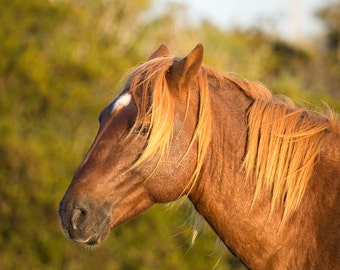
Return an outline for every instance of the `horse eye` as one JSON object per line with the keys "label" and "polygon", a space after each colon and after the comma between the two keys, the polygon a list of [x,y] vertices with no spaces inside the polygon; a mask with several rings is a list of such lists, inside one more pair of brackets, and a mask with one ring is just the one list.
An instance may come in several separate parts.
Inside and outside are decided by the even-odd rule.
{"label": "horse eye", "polygon": [[149,125],[140,125],[134,130],[133,134],[138,135],[140,135],[145,136],[149,134]]}

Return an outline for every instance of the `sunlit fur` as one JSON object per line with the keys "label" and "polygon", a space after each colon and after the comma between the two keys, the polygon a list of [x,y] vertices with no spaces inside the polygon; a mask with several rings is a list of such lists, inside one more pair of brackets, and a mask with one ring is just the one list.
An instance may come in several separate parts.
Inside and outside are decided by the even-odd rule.
{"label": "sunlit fur", "polygon": [[[269,191],[271,195],[271,211],[281,206],[284,211],[283,219],[287,217],[299,206],[309,181],[314,171],[314,166],[317,162],[324,132],[332,126],[333,121],[326,115],[316,116],[304,109],[297,109],[288,98],[273,98],[270,92],[261,84],[233,78],[212,68],[202,65],[198,78],[199,92],[199,112],[195,131],[190,146],[197,143],[197,157],[196,168],[187,187],[187,191],[191,189],[197,180],[202,169],[211,138],[211,118],[209,90],[207,77],[214,78],[218,81],[230,81],[237,85],[253,102],[247,114],[248,127],[247,142],[247,149],[245,150],[244,169],[248,180],[254,182],[254,203],[263,190]],[[133,69],[129,74],[128,85],[138,109],[137,119],[132,130],[140,126],[150,126],[147,145],[133,166],[133,168],[143,165],[146,161],[156,158],[159,164],[168,156],[172,135],[175,109],[173,99],[166,80],[167,73],[174,61],[174,57],[160,57],[147,62]],[[186,106],[190,106],[189,99]]]}

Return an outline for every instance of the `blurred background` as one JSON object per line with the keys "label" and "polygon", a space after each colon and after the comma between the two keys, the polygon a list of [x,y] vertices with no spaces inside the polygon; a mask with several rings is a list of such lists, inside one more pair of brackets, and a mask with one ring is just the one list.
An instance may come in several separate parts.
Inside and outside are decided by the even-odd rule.
{"label": "blurred background", "polygon": [[298,103],[302,101],[318,106],[325,102],[339,114],[340,106],[340,2],[320,0],[276,1],[231,0],[221,1],[200,1],[108,0],[97,1],[85,0],[0,0],[0,251],[0,269],[235,269],[244,269],[238,261],[219,243],[209,227],[203,224],[194,245],[191,244],[191,209],[187,203],[170,208],[158,204],[139,217],[113,230],[108,240],[98,248],[86,249],[66,239],[59,228],[57,213],[58,205],[76,169],[90,145],[98,129],[98,113],[117,95],[115,86],[124,73],[137,64],[143,62],[162,43],[167,44],[173,55],[184,56],[200,41],[205,47],[205,63],[216,67],[223,71],[234,72],[248,79],[262,82],[275,93],[286,94]]}

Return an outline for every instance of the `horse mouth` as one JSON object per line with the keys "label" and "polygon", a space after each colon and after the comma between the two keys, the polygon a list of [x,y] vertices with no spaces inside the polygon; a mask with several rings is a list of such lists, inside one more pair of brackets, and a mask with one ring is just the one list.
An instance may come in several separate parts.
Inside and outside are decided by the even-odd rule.
{"label": "horse mouth", "polygon": [[88,246],[96,246],[103,242],[108,236],[110,232],[110,229],[109,220],[104,220],[99,224],[94,225],[96,226],[86,227],[82,228],[84,229],[79,230],[69,226],[65,227],[62,225],[65,236],[74,242]]}
{"label": "horse mouth", "polygon": [[96,246],[100,244],[102,242],[97,239],[91,239],[89,240],[88,241],[84,243],[84,245],[89,246]]}

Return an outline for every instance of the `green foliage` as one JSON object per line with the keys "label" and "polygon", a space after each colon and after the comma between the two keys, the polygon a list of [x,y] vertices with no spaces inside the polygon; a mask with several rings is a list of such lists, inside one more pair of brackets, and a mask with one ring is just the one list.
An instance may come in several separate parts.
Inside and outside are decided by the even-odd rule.
{"label": "green foliage", "polygon": [[83,155],[89,146],[98,128],[97,115],[106,104],[111,101],[116,93],[114,86],[129,68],[142,61],[161,43],[167,43],[170,48],[182,53],[189,50],[198,42],[204,42],[206,49],[206,63],[240,74],[247,78],[262,81],[277,92],[316,103],[323,99],[339,112],[339,61],[334,60],[335,47],[316,48],[312,46],[297,48],[255,29],[244,31],[223,31],[206,22],[196,28],[178,25],[178,14],[183,17],[183,9],[175,5],[166,13],[153,17],[147,12],[151,4],[149,0],[124,1],[120,0],[100,1],[53,0],[9,1],[0,0],[4,8],[0,9],[0,169],[0,269],[114,269],[211,269],[216,265],[216,269],[241,269],[239,262],[229,254],[215,250],[216,237],[207,226],[198,237],[195,244],[191,246],[191,233],[186,206],[170,209],[158,205],[134,220],[114,230],[106,243],[93,250],[87,250],[65,239],[58,224],[57,211],[59,203]]}

